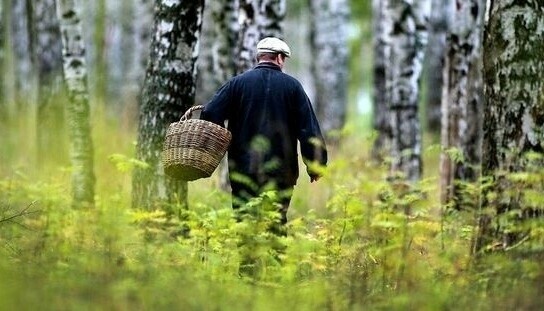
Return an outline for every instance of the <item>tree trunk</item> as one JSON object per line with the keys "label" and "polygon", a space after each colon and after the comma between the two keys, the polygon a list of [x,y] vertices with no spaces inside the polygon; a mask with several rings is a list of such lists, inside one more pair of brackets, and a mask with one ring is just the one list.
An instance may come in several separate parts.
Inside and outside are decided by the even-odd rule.
{"label": "tree trunk", "polygon": [[117,120],[127,118],[123,113],[125,108],[126,100],[125,92],[129,83],[128,74],[131,69],[131,61],[135,52],[132,42],[132,26],[134,22],[133,0],[121,0],[117,1],[108,1],[107,4],[108,25],[106,33],[107,51],[106,62],[109,79],[106,88],[107,101],[108,103],[107,108],[108,116]]}
{"label": "tree trunk", "polygon": [[331,142],[337,142],[339,132],[345,124],[347,106],[348,58],[348,32],[349,4],[347,0],[309,0],[311,30],[310,34],[311,56],[311,70],[314,77],[315,97],[313,102],[317,116],[324,132]]}
{"label": "tree trunk", "polygon": [[[214,94],[219,87],[236,74],[236,65],[235,61],[236,55],[236,45],[238,38],[239,27],[238,20],[238,11],[239,5],[238,0],[224,0],[220,1],[210,1],[204,12],[203,32],[200,49],[201,53],[198,60],[199,76],[197,84],[196,99],[197,103],[204,104],[211,99]],[[219,187],[225,191],[229,191],[230,185],[228,174],[227,156],[225,156],[218,168],[219,174]]]}
{"label": "tree trunk", "polygon": [[383,0],[372,0],[373,51],[373,128],[377,134],[372,148],[372,158],[376,161],[381,162],[390,151],[391,124],[387,100],[386,79],[386,66],[387,62],[386,53],[387,36],[386,31],[385,4]]}
{"label": "tree trunk", "polygon": [[195,91],[196,69],[195,65],[198,55],[198,45],[203,11],[204,1],[184,0],[156,0],[153,34],[150,55],[150,61],[147,68],[140,109],[140,122],[138,132],[137,158],[148,164],[149,168],[137,168],[134,173],[133,180],[133,206],[151,208],[156,204],[179,202],[186,207],[187,191],[187,183],[169,178],[164,175],[160,160],[165,134],[170,123],[178,121],[184,112],[194,104]]}
{"label": "tree trunk", "polygon": [[89,98],[87,82],[87,70],[85,56],[85,46],[81,30],[80,19],[73,0],[57,0],[57,7],[58,16],[61,21],[60,27],[62,35],[62,48],[64,76],[68,91],[70,102],[67,109],[69,122],[70,152],[72,171],[73,206],[94,206],[94,192],[95,180],[93,164],[93,146],[90,125],[90,119]]}
{"label": "tree trunk", "polygon": [[108,106],[106,102],[107,98],[107,88],[109,77],[107,65],[107,54],[106,33],[107,29],[106,20],[107,15],[106,0],[95,0],[94,25],[93,41],[95,49],[94,59],[93,63],[94,69],[92,77],[94,88],[93,94],[95,98],[93,103],[101,110],[103,110]]}
{"label": "tree trunk", "polygon": [[482,157],[482,174],[491,178],[494,182],[490,190],[494,195],[484,195],[483,210],[493,210],[493,213],[482,213],[480,221],[479,235],[474,249],[478,251],[490,246],[506,250],[520,241],[521,235],[531,236],[525,232],[512,231],[519,227],[519,221],[530,216],[541,216],[543,207],[525,200],[525,193],[533,187],[543,187],[532,183],[528,180],[517,181],[513,179],[515,173],[523,172],[527,174],[536,169],[543,169],[542,159],[534,163],[524,156],[529,152],[544,153],[544,92],[544,3],[539,1],[488,0],[484,38],[484,92],[486,100],[484,107],[484,127]]}
{"label": "tree trunk", "polygon": [[[62,45],[61,36],[59,26],[59,19],[55,7],[55,0],[35,0],[32,8],[34,16],[34,25],[32,37],[35,44],[35,59],[38,75],[38,93],[37,98],[38,102],[37,125],[38,161],[43,164],[48,160],[53,160],[58,161],[58,155],[62,154],[66,154],[64,135],[65,131],[64,124],[64,105],[61,95],[63,86],[62,71],[63,66]],[[52,152],[52,146],[54,146],[54,152]],[[53,156],[49,159],[48,155]]]}
{"label": "tree trunk", "polygon": [[[149,49],[151,42],[151,31],[153,27],[153,0],[139,0],[134,2],[134,18],[131,24],[131,31],[130,40],[133,51],[131,54],[129,61],[130,64],[125,85],[124,97],[127,102],[125,109],[126,120],[137,120],[138,102],[142,102],[140,98],[145,76],[148,61],[150,53]],[[131,124],[127,124],[125,128],[132,128]]]}
{"label": "tree trunk", "polygon": [[29,0],[24,1],[20,0],[12,3],[12,16],[16,17],[12,19],[12,40],[14,56],[14,84],[16,100],[18,104],[27,103],[31,103],[33,99],[32,92],[35,88],[35,81],[32,66],[32,47],[30,33],[32,20],[32,8]]}
{"label": "tree trunk", "polygon": [[220,1],[211,1],[206,6],[203,24],[203,30],[202,39],[200,43],[200,49],[201,53],[198,60],[199,76],[197,90],[196,94],[197,102],[203,104],[209,101],[219,87],[236,74],[236,64],[234,60],[236,53],[235,47],[237,42],[239,29],[238,18],[238,0],[224,0]]}
{"label": "tree trunk", "polygon": [[386,3],[387,17],[392,19],[386,23],[389,43],[387,78],[387,93],[391,118],[391,139],[392,175],[413,182],[419,180],[422,172],[421,149],[421,134],[418,116],[419,86],[424,54],[427,42],[427,27],[430,10],[430,0],[416,0],[409,2],[394,0],[388,0]]}
{"label": "tree trunk", "polygon": [[447,34],[453,7],[453,0],[432,0],[432,8],[429,26],[429,39],[426,57],[426,80],[427,84],[426,109],[426,113],[427,127],[429,132],[436,135],[440,133],[441,125],[441,106],[444,81],[443,82],[444,60],[446,53],[446,36]]}
{"label": "tree trunk", "polygon": [[13,76],[15,71],[13,67],[14,63],[13,58],[14,58],[12,46],[13,44],[13,36],[11,26],[13,17],[12,14],[12,0],[1,0],[3,8],[2,13],[2,26],[3,30],[2,37],[2,56],[3,60],[2,65],[2,78],[0,82],[2,89],[0,92],[3,100],[2,105],[4,110],[5,118],[8,119],[14,114],[15,94],[14,95],[15,83]]}
{"label": "tree trunk", "polygon": [[464,0],[456,2],[449,36],[445,70],[444,75],[444,85],[442,139],[442,145],[446,152],[441,154],[441,200],[443,204],[452,203],[456,209],[474,208],[476,203],[472,200],[463,200],[464,182],[475,182],[479,175],[480,156],[481,152],[483,91],[482,78],[482,57],[481,52],[482,30],[485,4],[483,0]]}
{"label": "tree trunk", "polygon": [[240,34],[238,40],[238,46],[237,73],[241,73],[251,68],[255,65],[256,49],[257,42],[266,37],[272,36],[281,38],[283,33],[282,24],[286,11],[286,5],[285,0],[239,0],[240,4],[239,20],[241,25]]}

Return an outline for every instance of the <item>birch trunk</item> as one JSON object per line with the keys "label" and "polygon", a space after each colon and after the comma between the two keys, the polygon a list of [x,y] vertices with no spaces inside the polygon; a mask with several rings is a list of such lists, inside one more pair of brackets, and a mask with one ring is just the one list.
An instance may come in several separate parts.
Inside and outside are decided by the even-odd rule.
{"label": "birch trunk", "polygon": [[[426,80],[427,84],[426,109],[427,130],[433,134],[440,134],[441,124],[441,106],[444,83],[443,78],[444,64],[446,52],[446,38],[450,22],[449,20],[453,11],[453,0],[432,0],[432,10],[430,18],[429,31],[429,39],[426,57]],[[451,20],[455,21],[455,17]]]}
{"label": "birch trunk", "polygon": [[[138,108],[137,103],[141,101],[140,97],[143,86],[147,65],[150,53],[149,49],[151,42],[151,31],[153,27],[153,0],[139,0],[134,2],[134,19],[131,25],[131,29],[132,33],[130,39],[133,52],[129,60],[130,64],[127,75],[126,88],[124,93],[126,97],[127,103],[125,110],[127,115],[127,120],[138,119],[137,112]],[[126,128],[131,128],[130,123]]]}
{"label": "birch trunk", "polygon": [[62,48],[64,76],[68,91],[70,102],[67,109],[70,141],[70,155],[72,170],[72,190],[74,206],[94,206],[94,194],[95,180],[93,162],[93,147],[90,124],[89,96],[87,82],[87,69],[85,57],[85,46],[82,33],[80,19],[74,0],[57,0],[57,12],[61,22],[60,27],[62,35]]}
{"label": "birch trunk", "polygon": [[143,89],[138,133],[137,158],[148,164],[149,168],[137,168],[134,173],[133,180],[133,206],[151,209],[157,204],[178,202],[186,207],[187,193],[187,183],[171,179],[164,175],[160,159],[165,135],[169,124],[180,119],[184,112],[194,104],[196,77],[196,62],[198,55],[198,48],[204,1],[184,0],[156,0],[155,5],[155,14],[150,57]]}
{"label": "birch trunk", "polygon": [[204,10],[203,33],[201,41],[201,52],[198,60],[199,76],[197,90],[196,94],[197,102],[203,104],[212,98],[219,87],[236,74],[236,64],[234,60],[236,55],[236,51],[235,47],[237,42],[239,29],[238,18],[238,0],[224,0],[220,1],[210,1]]}
{"label": "birch trunk", "polygon": [[[236,74],[236,45],[238,38],[238,33],[240,28],[238,22],[238,12],[239,4],[238,0],[224,0],[220,1],[210,1],[204,12],[205,17],[203,23],[203,34],[201,42],[201,54],[199,57],[199,75],[196,94],[197,102],[203,104],[210,100],[219,87]],[[230,191],[230,183],[228,177],[227,155],[222,160],[218,168],[219,176],[219,187],[225,191]]]}
{"label": "birch trunk", "polygon": [[389,51],[388,56],[389,65],[387,69],[387,93],[391,118],[391,139],[392,175],[413,182],[419,181],[422,172],[421,149],[421,134],[418,116],[419,85],[422,69],[424,53],[427,42],[427,28],[430,11],[430,0],[414,0],[409,2],[396,0],[386,0],[387,18],[392,19],[387,22],[388,47]]}
{"label": "birch trunk", "polygon": [[313,104],[323,130],[331,142],[338,141],[338,133],[345,124],[347,104],[348,60],[348,31],[349,5],[347,0],[309,0],[310,14],[310,20],[311,70],[314,78],[315,94]]}
{"label": "birch trunk", "polygon": [[[62,43],[59,23],[60,15],[57,16],[55,0],[34,0],[32,8],[34,19],[34,33],[32,36],[35,43],[35,59],[38,75],[38,90],[37,99],[38,103],[37,122],[38,161],[42,163],[49,160],[57,160],[58,155],[62,154],[66,154],[64,142],[65,125],[64,120],[64,105],[61,95],[63,84],[62,74],[63,66]],[[51,146],[55,147],[54,152],[52,152]],[[52,155],[54,158],[47,157]]]}
{"label": "birch trunk", "polygon": [[479,236],[475,244],[475,251],[481,250],[491,245],[495,248],[507,249],[520,242],[521,232],[516,230],[521,219],[533,216],[542,216],[542,205],[534,205],[525,200],[524,193],[530,190],[543,192],[542,185],[539,189],[530,189],[539,186],[526,180],[516,183],[512,178],[514,173],[530,173],[531,170],[542,169],[544,162],[533,163],[523,156],[529,152],[544,153],[544,69],[544,2],[538,1],[488,0],[484,38],[484,92],[486,100],[484,111],[482,162],[482,175],[491,177],[494,182],[492,189],[494,196],[484,196],[484,209],[493,213],[481,213]]}
{"label": "birch trunk", "polygon": [[376,137],[372,149],[372,158],[376,161],[381,162],[390,151],[391,124],[390,119],[387,97],[386,82],[386,63],[387,65],[386,53],[387,35],[385,31],[387,27],[384,23],[388,20],[385,17],[385,4],[383,0],[372,0],[373,52],[373,128],[376,133]]}
{"label": "birch trunk", "polygon": [[241,28],[238,40],[237,63],[237,73],[241,73],[253,67],[256,62],[256,44],[264,37],[272,36],[282,38],[283,34],[282,24],[286,11],[286,4],[285,0],[239,0],[240,5],[239,18]]}
{"label": "birch trunk", "polygon": [[476,203],[472,200],[463,200],[464,182],[475,182],[479,175],[479,168],[481,156],[482,119],[483,103],[482,64],[481,52],[484,10],[485,4],[483,0],[463,0],[456,2],[448,42],[448,46],[444,76],[443,118],[442,131],[442,147],[449,152],[441,154],[441,200],[443,204],[451,203],[458,209],[474,208]]}
{"label": "birch trunk", "polygon": [[106,33],[107,29],[106,20],[107,11],[106,4],[106,0],[95,0],[94,14],[93,33],[92,40],[95,50],[93,61],[94,70],[92,76],[92,84],[94,87],[93,93],[94,98],[93,102],[100,110],[104,110],[107,106],[106,99],[107,101],[107,87],[109,78],[107,64],[107,54]]}
{"label": "birch trunk", "polygon": [[2,104],[4,110],[5,118],[8,119],[14,112],[15,93],[14,95],[15,82],[13,78],[14,72],[13,63],[13,49],[12,51],[13,40],[11,30],[11,26],[13,17],[11,13],[12,4],[12,0],[2,0],[2,32],[1,36],[2,42],[2,68],[0,85],[2,86],[2,90],[0,92],[3,101]]}
{"label": "birch trunk", "polygon": [[29,0],[12,2],[12,16],[13,16],[11,25],[12,33],[12,46],[14,54],[14,84],[16,101],[20,104],[24,102],[31,103],[33,99],[32,92],[35,88],[35,81],[32,66],[32,47],[30,33],[32,18],[32,8]]}

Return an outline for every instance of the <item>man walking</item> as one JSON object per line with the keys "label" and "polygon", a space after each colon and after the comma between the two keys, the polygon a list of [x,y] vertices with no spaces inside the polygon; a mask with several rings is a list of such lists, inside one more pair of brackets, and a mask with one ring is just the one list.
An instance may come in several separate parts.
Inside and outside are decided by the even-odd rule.
{"label": "man walking", "polygon": [[237,211],[250,199],[269,189],[278,190],[282,225],[287,222],[287,211],[291,198],[293,189],[299,176],[297,142],[300,142],[300,150],[311,182],[318,180],[321,176],[319,166],[325,166],[327,162],[327,150],[318,122],[308,97],[299,81],[283,72],[284,63],[291,54],[289,46],[279,38],[269,37],[260,41],[257,45],[257,65],[252,69],[231,79],[221,87],[210,102],[204,106],[200,118],[223,126],[228,119],[228,128],[232,134],[232,140],[228,150],[229,174],[232,189],[233,207]]}

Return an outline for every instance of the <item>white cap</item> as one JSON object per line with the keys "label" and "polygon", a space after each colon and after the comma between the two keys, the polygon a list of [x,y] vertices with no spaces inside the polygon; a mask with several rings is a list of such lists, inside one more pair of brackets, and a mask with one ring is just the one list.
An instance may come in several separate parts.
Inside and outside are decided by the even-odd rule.
{"label": "white cap", "polygon": [[259,41],[257,45],[257,53],[281,53],[288,57],[292,56],[291,55],[291,52],[289,46],[283,41],[277,38],[273,37],[268,37]]}

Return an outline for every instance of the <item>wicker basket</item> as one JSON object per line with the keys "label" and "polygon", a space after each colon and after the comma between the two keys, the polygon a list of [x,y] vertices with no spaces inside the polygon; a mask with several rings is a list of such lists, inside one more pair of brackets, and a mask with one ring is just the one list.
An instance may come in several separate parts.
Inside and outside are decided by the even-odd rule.
{"label": "wicker basket", "polygon": [[175,178],[190,181],[211,176],[225,154],[232,137],[231,133],[225,128],[208,121],[197,119],[189,119],[194,111],[204,107],[200,105],[190,108],[181,118],[179,122],[175,122],[170,124],[167,132],[163,150],[163,165],[166,174]]}

